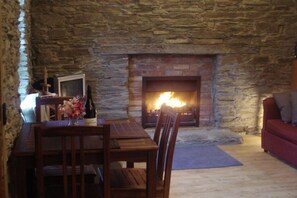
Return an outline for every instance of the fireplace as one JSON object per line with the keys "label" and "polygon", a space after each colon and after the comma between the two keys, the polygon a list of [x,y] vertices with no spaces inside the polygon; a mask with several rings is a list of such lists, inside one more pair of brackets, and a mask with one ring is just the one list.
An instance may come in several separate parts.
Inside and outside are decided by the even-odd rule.
{"label": "fireplace", "polygon": [[159,110],[161,105],[165,103],[167,105],[171,106],[181,113],[181,126],[199,126],[200,102],[200,94],[201,80],[200,76],[164,76],[162,77],[143,77],[142,82],[142,123],[143,127],[154,127],[158,117]]}
{"label": "fireplace", "polygon": [[[128,115],[144,126],[153,125],[147,123],[147,119],[145,103],[146,92],[156,92],[160,90],[159,92],[163,92],[167,91],[171,92],[179,92],[181,84],[189,84],[180,90],[186,91],[188,88],[192,95],[190,96],[197,94],[195,99],[197,102],[195,120],[191,119],[191,124],[185,121],[185,114],[183,117],[183,125],[187,124],[201,127],[214,126],[214,108],[213,104],[214,100],[213,95],[213,87],[215,72],[214,74],[215,60],[214,56],[193,55],[179,54],[135,54],[129,56],[129,79],[128,83],[129,97]],[[168,85],[162,85],[165,81],[169,81]],[[152,82],[157,79],[160,82]],[[181,82],[184,80],[188,80],[182,83]],[[177,93],[173,93],[175,97]],[[152,123],[156,118],[150,122]]]}

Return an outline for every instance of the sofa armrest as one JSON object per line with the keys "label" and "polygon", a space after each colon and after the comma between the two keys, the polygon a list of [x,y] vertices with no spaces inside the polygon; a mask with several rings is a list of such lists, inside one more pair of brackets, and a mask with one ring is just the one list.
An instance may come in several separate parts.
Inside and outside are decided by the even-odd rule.
{"label": "sofa armrest", "polygon": [[263,128],[266,129],[266,126],[267,120],[274,119],[281,119],[280,111],[279,110],[275,100],[273,97],[270,97],[263,100]]}

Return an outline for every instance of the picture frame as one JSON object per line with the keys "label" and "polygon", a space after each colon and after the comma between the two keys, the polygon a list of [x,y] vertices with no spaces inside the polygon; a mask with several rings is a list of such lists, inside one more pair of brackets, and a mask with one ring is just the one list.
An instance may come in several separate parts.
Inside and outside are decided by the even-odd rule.
{"label": "picture frame", "polygon": [[82,74],[76,74],[60,76],[55,76],[54,78],[54,82],[55,92],[60,96],[85,96],[85,74],[81,73]]}

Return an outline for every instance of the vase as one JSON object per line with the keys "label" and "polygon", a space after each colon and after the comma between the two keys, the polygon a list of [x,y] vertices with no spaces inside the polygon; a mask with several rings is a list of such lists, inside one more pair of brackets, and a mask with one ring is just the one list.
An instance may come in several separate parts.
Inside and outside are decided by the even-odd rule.
{"label": "vase", "polygon": [[79,125],[78,118],[69,118],[68,122],[68,126],[75,126]]}

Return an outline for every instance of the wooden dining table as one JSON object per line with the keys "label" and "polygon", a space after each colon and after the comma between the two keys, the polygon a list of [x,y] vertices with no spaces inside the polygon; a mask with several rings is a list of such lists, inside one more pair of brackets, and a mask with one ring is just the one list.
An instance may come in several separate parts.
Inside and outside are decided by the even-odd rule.
{"label": "wooden dining table", "polygon": [[[147,197],[151,198],[156,197],[156,158],[158,147],[155,143],[141,126],[133,120],[99,120],[98,124],[110,124],[111,134],[111,161],[129,161],[146,162],[147,174]],[[35,188],[34,180],[32,178],[32,172],[34,172],[35,164],[35,158],[34,127],[37,123],[25,123],[22,128],[18,137],[15,142],[9,162],[10,166],[12,197],[21,198],[26,198],[32,196],[31,190]],[[67,121],[63,120],[61,121],[50,121],[46,123],[47,125],[58,126],[67,125]],[[91,145],[96,140],[89,139]]]}

